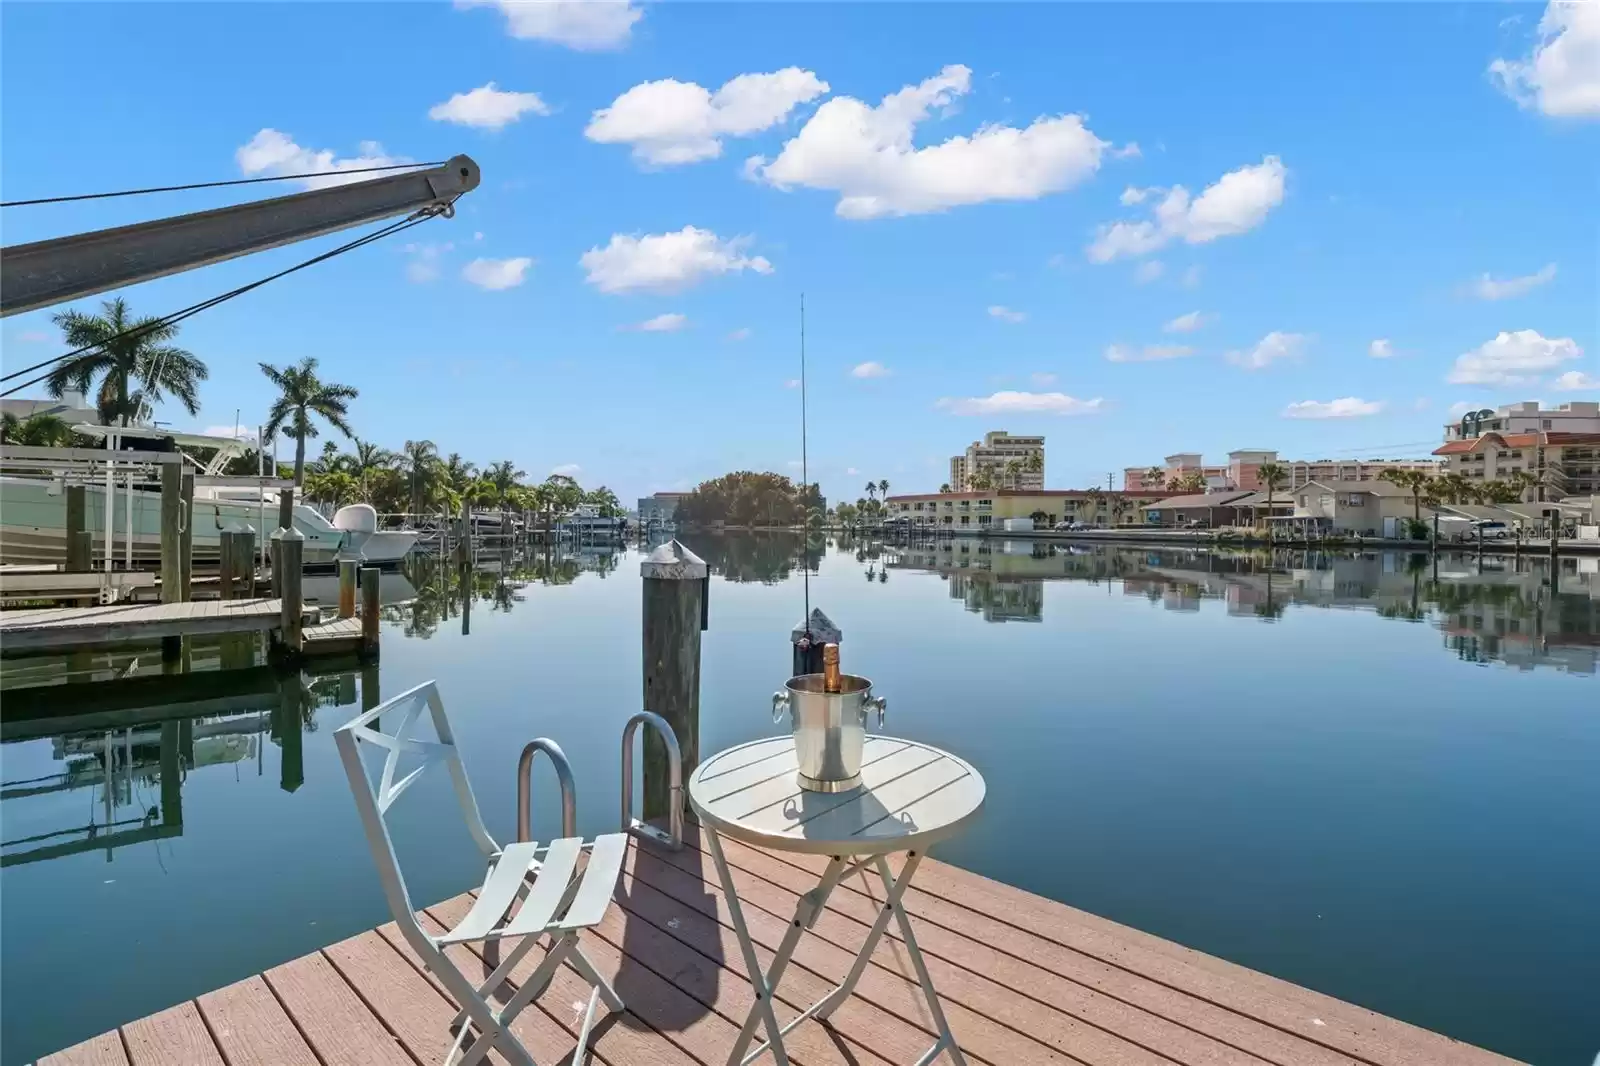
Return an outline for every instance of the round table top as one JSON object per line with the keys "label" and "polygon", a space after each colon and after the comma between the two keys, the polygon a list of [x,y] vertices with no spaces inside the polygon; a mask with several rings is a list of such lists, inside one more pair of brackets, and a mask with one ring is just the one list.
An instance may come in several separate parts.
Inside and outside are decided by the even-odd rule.
{"label": "round table top", "polygon": [[863,748],[861,787],[842,793],[809,792],[797,785],[798,760],[791,735],[743,744],[711,756],[694,771],[688,786],[689,804],[700,820],[721,834],[763,848],[839,856],[862,856],[924,849],[959,832],[981,811],[987,791],[982,776],[966,761],[924,743],[881,736],[868,737]]}

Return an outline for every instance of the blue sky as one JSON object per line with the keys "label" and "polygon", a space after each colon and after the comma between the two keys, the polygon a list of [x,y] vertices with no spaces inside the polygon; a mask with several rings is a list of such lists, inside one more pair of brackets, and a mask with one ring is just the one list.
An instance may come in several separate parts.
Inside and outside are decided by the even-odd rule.
{"label": "blue sky", "polygon": [[[1596,209],[1600,47],[1599,5],[741,5],[7,4],[0,8],[0,178],[7,199],[226,178],[370,157],[428,160],[469,153],[485,176],[456,214],[284,280],[191,319],[181,340],[211,365],[201,416],[159,415],[191,428],[259,422],[272,395],[255,364],[317,356],[324,375],[360,388],[352,418],[361,435],[392,447],[421,436],[481,463],[511,457],[534,478],[564,467],[627,498],[743,468],[789,470],[799,453],[798,302],[806,296],[813,472],[830,498],[854,498],[869,475],[904,491],[937,489],[951,455],[990,428],[1047,434],[1049,483],[1078,488],[1172,452],[1274,446],[1285,458],[1426,453],[1454,405],[1600,397]],[[240,189],[6,210],[6,244],[239,201]],[[349,233],[125,289],[138,312],[171,312],[340,243]],[[41,311],[0,325],[6,365],[38,361],[60,346]]]}

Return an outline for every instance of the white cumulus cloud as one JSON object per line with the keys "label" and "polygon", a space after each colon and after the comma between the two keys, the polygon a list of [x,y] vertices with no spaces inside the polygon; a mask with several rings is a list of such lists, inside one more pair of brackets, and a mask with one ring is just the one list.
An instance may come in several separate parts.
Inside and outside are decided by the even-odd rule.
{"label": "white cumulus cloud", "polygon": [[1390,340],[1385,338],[1372,340],[1368,347],[1368,354],[1370,358],[1384,359],[1391,358],[1397,354]]}
{"label": "white cumulus cloud", "polygon": [[1283,412],[1283,417],[1295,419],[1331,419],[1365,417],[1381,413],[1384,403],[1367,401],[1354,397],[1344,397],[1325,402],[1307,400],[1289,404]]}
{"label": "white cumulus cloud", "polygon": [[1304,334],[1274,331],[1265,336],[1252,348],[1247,351],[1236,350],[1225,353],[1227,361],[1248,370],[1262,369],[1280,360],[1298,358],[1303,351],[1308,339]]}
{"label": "white cumulus cloud", "polygon": [[1476,298],[1487,301],[1495,301],[1518,297],[1553,280],[1557,272],[1557,264],[1550,263],[1533,274],[1499,280],[1493,279],[1487,272],[1471,284],[1470,291]]}
{"label": "white cumulus cloud", "polygon": [[643,16],[643,11],[628,0],[456,0],[457,8],[494,7],[504,13],[508,33],[514,38],[543,40],[581,51],[618,49],[629,41],[634,24]]}
{"label": "white cumulus cloud", "polygon": [[1553,381],[1553,387],[1558,391],[1587,391],[1600,390],[1600,377],[1596,377],[1579,370],[1571,370],[1560,375]]}
{"label": "white cumulus cloud", "polygon": [[792,67],[771,73],[738,75],[713,92],[697,84],[666,79],[634,85],[605,108],[595,111],[585,131],[586,138],[599,143],[631,145],[635,160],[654,165],[675,165],[717,158],[722,152],[724,137],[749,136],[783,122],[800,105],[826,93],[830,87],[810,71]]}
{"label": "white cumulus cloud", "polygon": [[1547,338],[1532,329],[1510,332],[1502,332],[1477,348],[1458,356],[1447,379],[1454,384],[1506,385],[1536,381],[1543,372],[1557,369],[1564,363],[1578,359],[1583,355],[1583,350],[1572,338]]}
{"label": "white cumulus cloud", "polygon": [[454,94],[449,100],[433,106],[428,113],[431,119],[483,129],[499,129],[520,119],[524,114],[549,115],[549,108],[537,93],[499,90],[495,82],[491,81],[482,86],[464,93]]}
{"label": "white cumulus cloud", "polygon": [[933,77],[885,96],[876,107],[849,96],[836,96],[823,103],[772,162],[757,156],[746,164],[747,175],[781,188],[799,186],[838,192],[836,214],[847,219],[865,219],[941,212],[954,207],[999,200],[1033,200],[1071,187],[1095,172],[1108,145],[1087,129],[1082,116],[1069,114],[1039,118],[1025,128],[991,125],[918,149],[914,132],[936,109],[942,111],[971,89],[971,70],[952,64]]}
{"label": "white cumulus cloud", "polygon": [[289,135],[271,128],[263,128],[247,143],[236,150],[235,159],[242,173],[247,177],[304,174],[319,175],[300,180],[306,189],[322,188],[370,179],[379,175],[371,173],[348,174],[343,172],[368,168],[410,163],[410,158],[388,155],[380,143],[373,141],[360,142],[357,156],[340,157],[332,150],[312,150],[297,144]]}
{"label": "white cumulus cloud", "polygon": [[1187,333],[1196,331],[1217,320],[1220,316],[1214,313],[1209,313],[1197,310],[1178,316],[1164,324],[1163,331],[1170,333]]}
{"label": "white cumulus cloud", "polygon": [[677,232],[640,236],[615,233],[607,246],[592,248],[579,259],[589,282],[607,294],[633,291],[676,292],[690,287],[710,277],[749,270],[759,274],[772,274],[773,267],[765,257],[742,254],[751,238],[720,238],[713,232],[690,225]]}
{"label": "white cumulus cloud", "polygon": [[997,391],[986,397],[946,398],[938,400],[936,406],[955,415],[968,416],[996,416],[1014,414],[1078,415],[1098,413],[1104,407],[1103,399],[1082,400],[1060,392]]}
{"label": "white cumulus cloud", "polygon": [[583,470],[580,465],[575,463],[568,463],[555,466],[550,470],[550,474],[570,477],[574,477]]}
{"label": "white cumulus cloud", "polygon": [[1104,355],[1108,361],[1119,363],[1162,361],[1190,356],[1196,352],[1194,348],[1184,345],[1148,345],[1140,347],[1113,344],[1106,349]]}
{"label": "white cumulus cloud", "polygon": [[[1225,174],[1194,198],[1183,185],[1170,188],[1153,209],[1154,218],[1101,225],[1086,252],[1092,262],[1105,263],[1120,257],[1138,257],[1160,249],[1175,240],[1197,245],[1223,237],[1240,235],[1260,225],[1271,210],[1282,203],[1287,169],[1277,156],[1266,156],[1260,164],[1244,166]],[[1162,190],[1154,189],[1141,191],[1155,194]]]}
{"label": "white cumulus cloud", "polygon": [[1590,0],[1551,0],[1538,25],[1537,38],[1529,54],[1517,59],[1497,59],[1489,66],[1490,79],[1523,107],[1535,107],[1546,115],[1564,117],[1600,117],[1600,5]]}
{"label": "white cumulus cloud", "polygon": [[648,332],[675,332],[686,328],[689,321],[686,315],[679,313],[663,313],[642,322],[624,328],[631,331]]}
{"label": "white cumulus cloud", "polygon": [[503,290],[521,285],[525,280],[527,271],[533,265],[534,259],[527,257],[516,257],[506,259],[478,258],[471,261],[463,268],[462,275],[465,280],[476,286],[489,290]]}
{"label": "white cumulus cloud", "polygon": [[881,378],[890,376],[891,372],[884,364],[876,361],[866,361],[855,366],[850,370],[850,375],[855,378],[862,379]]}
{"label": "white cumulus cloud", "polygon": [[987,310],[988,315],[1007,323],[1014,324],[1020,323],[1026,319],[1026,314],[1000,305],[990,305]]}

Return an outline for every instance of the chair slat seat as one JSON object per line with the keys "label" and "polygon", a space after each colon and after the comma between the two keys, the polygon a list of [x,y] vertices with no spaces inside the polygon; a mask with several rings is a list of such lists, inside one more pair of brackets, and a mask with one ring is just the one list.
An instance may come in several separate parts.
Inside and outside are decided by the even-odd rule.
{"label": "chair slat seat", "polygon": [[628,838],[622,834],[607,834],[595,838],[583,879],[570,907],[558,923],[558,928],[565,930],[581,930],[597,925],[603,920],[607,909],[611,904],[626,853]]}
{"label": "chair slat seat", "polygon": [[540,934],[548,927],[566,898],[583,844],[581,838],[564,838],[553,842],[549,848],[535,883],[512,920],[493,935],[504,937]]}

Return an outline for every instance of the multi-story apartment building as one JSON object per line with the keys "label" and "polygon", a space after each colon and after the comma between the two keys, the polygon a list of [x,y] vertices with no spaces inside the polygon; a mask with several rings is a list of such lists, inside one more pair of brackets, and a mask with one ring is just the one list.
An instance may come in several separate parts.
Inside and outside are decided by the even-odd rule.
{"label": "multi-story apartment building", "polygon": [[1034,518],[1038,526],[1050,526],[1067,519],[1095,526],[1144,525],[1145,509],[1166,494],[1095,490],[996,490],[890,496],[886,502],[889,519],[907,519],[913,528],[935,527],[953,531],[978,531],[1001,525],[1006,518]]}
{"label": "multi-story apartment building", "polygon": [[[962,455],[952,456],[950,463],[950,487],[958,491],[966,489],[974,476],[987,475],[991,486],[1041,491],[1044,483],[1044,436],[1014,436],[1004,431],[990,431],[981,442],[973,442]],[[1007,465],[1013,461],[1019,465],[1014,481]]]}
{"label": "multi-story apartment building", "polygon": [[1279,460],[1275,451],[1249,449],[1230,452],[1226,466],[1207,466],[1199,453],[1181,453],[1167,457],[1164,466],[1152,468],[1127,467],[1124,472],[1124,488],[1133,491],[1163,491],[1166,484],[1186,474],[1200,473],[1208,490],[1256,491],[1265,488],[1259,477],[1260,467],[1272,461],[1283,467],[1287,478],[1283,488],[1296,488],[1313,480],[1352,482],[1375,481],[1384,469],[1392,467],[1438,473],[1441,465],[1436,461],[1415,459]]}
{"label": "multi-story apartment building", "polygon": [[1433,453],[1440,458],[1442,471],[1459,474],[1475,481],[1504,479],[1513,474],[1526,474],[1538,479],[1536,498],[1551,501],[1600,493],[1600,402],[1571,402],[1552,409],[1541,409],[1537,402],[1523,402],[1474,412],[1445,428],[1445,443]]}

